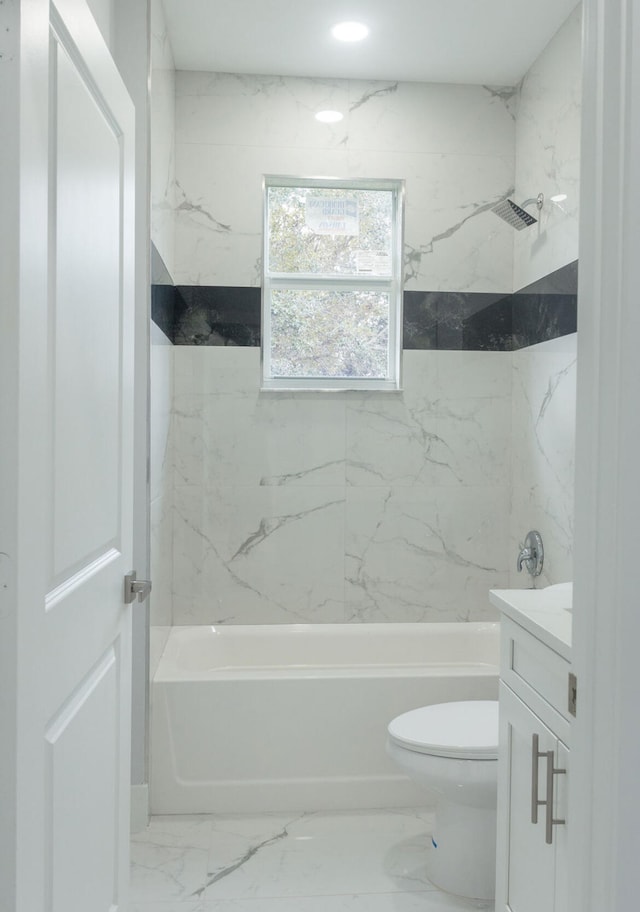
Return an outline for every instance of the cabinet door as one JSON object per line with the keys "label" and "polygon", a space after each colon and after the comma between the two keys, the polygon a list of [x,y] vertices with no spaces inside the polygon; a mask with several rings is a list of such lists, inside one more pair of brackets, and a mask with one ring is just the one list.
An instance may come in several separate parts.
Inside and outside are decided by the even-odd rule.
{"label": "cabinet door", "polygon": [[[496,892],[496,912],[553,912],[555,901],[555,847],[545,842],[546,808],[542,805],[533,810],[536,790],[539,800],[544,801],[546,796],[547,756],[536,757],[533,747],[534,735],[538,737],[538,752],[557,751],[557,740],[528,707],[504,685],[500,684],[500,744],[499,767],[498,840],[498,862]],[[531,821],[537,812],[537,823]]]}
{"label": "cabinet door", "polygon": [[556,766],[567,771],[566,774],[560,774],[555,777],[555,802],[554,818],[560,820],[564,820],[566,824],[559,824],[553,827],[553,843],[555,847],[556,870],[555,885],[555,912],[567,912],[569,905],[568,864],[569,866],[568,843],[568,823],[567,816],[568,794],[568,782],[570,751],[560,740],[558,744]]}

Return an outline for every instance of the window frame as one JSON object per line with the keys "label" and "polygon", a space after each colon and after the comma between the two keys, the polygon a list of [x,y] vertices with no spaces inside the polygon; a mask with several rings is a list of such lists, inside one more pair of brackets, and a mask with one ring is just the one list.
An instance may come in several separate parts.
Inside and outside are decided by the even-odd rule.
{"label": "window frame", "polygon": [[[261,367],[261,390],[266,391],[322,391],[371,390],[392,392],[401,390],[402,352],[403,241],[405,184],[403,180],[386,179],[305,178],[292,176],[264,175],[263,180],[263,229]],[[268,268],[269,258],[269,203],[268,192],[270,187],[312,188],[316,187],[343,190],[369,190],[392,191],[391,276],[369,276],[358,279],[355,275],[297,274],[270,272]],[[387,349],[387,366],[388,374],[386,378],[324,377],[272,377],[271,372],[271,289],[358,291],[386,291],[389,295],[389,325]]]}

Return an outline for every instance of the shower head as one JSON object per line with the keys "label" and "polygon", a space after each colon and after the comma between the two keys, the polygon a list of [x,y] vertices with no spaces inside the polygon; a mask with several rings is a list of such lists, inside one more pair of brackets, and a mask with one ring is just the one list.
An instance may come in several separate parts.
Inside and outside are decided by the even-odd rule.
{"label": "shower head", "polygon": [[509,199],[501,201],[493,207],[491,211],[506,221],[509,225],[517,230],[521,230],[539,221],[524,209],[525,206],[535,203],[540,212],[545,198],[541,192],[536,199],[532,198],[524,201],[521,207]]}

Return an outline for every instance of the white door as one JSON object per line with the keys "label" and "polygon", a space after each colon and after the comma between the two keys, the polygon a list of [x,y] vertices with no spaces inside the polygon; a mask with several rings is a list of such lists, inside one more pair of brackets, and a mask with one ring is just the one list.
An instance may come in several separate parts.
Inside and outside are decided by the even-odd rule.
{"label": "white door", "polygon": [[2,823],[2,845],[15,853],[3,863],[13,869],[0,887],[0,908],[9,912],[105,912],[125,909],[128,866],[131,639],[131,607],[124,604],[123,577],[131,568],[132,536],[134,113],[130,99],[83,0],[16,0],[6,14],[20,16],[13,51],[21,69],[2,88],[18,95],[11,142],[9,201],[1,220],[2,242],[14,250],[7,303],[13,319],[7,321],[1,354],[13,350],[9,393],[3,404],[9,423],[2,466],[3,504],[11,504],[0,550],[7,554],[9,585],[3,593],[4,632],[14,639],[12,699],[16,724],[3,715],[1,732],[14,796],[14,820]]}

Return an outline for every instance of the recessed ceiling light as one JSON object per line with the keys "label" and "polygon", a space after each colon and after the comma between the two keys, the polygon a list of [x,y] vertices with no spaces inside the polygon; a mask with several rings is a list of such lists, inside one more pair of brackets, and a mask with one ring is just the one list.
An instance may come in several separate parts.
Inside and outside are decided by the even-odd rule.
{"label": "recessed ceiling light", "polygon": [[561,193],[550,197],[551,201],[557,203],[561,202],[567,199],[567,194]]}
{"label": "recessed ceiling light", "polygon": [[348,42],[360,41],[367,37],[369,30],[367,26],[361,23],[355,22],[344,22],[335,25],[332,29],[332,35],[338,40]]}
{"label": "recessed ceiling light", "polygon": [[325,123],[334,123],[338,122],[342,120],[344,115],[341,112],[332,110],[324,110],[317,113],[314,117],[319,121]]}

